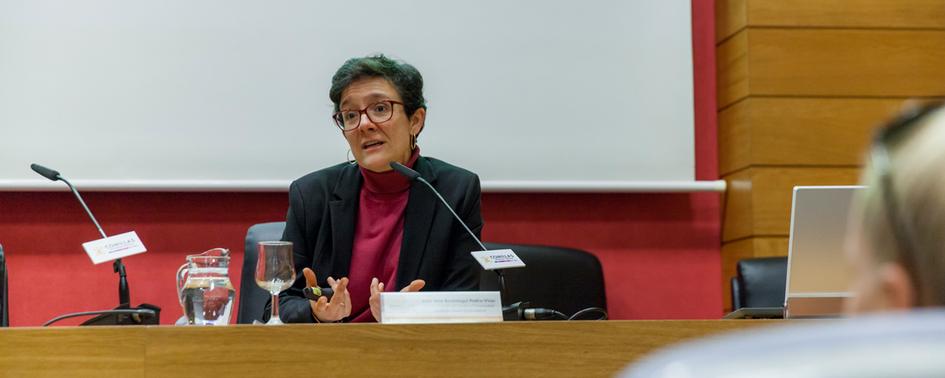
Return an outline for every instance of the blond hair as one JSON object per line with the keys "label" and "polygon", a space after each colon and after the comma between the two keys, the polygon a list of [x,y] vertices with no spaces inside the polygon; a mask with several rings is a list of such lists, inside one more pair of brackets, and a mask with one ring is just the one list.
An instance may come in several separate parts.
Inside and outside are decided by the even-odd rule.
{"label": "blond hair", "polygon": [[[884,173],[874,162],[868,162],[860,182],[868,187],[856,200],[862,216],[860,226],[865,241],[869,243],[873,256],[879,263],[894,262],[901,264],[910,274],[916,293],[916,305],[921,306],[945,306],[945,108],[937,105],[919,118],[894,127],[905,127],[893,137],[875,143],[884,143],[890,160]],[[875,144],[872,150],[873,156],[878,152]]]}

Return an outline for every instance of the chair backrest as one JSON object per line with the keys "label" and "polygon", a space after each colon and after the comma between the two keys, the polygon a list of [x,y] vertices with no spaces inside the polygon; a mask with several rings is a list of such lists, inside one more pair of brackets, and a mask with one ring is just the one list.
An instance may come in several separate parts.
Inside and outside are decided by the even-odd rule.
{"label": "chair backrest", "polygon": [[766,258],[741,259],[737,264],[737,275],[732,281],[732,290],[733,310],[744,307],[783,307],[785,298],[785,288],[787,269],[787,257],[768,257]]}
{"label": "chair backrest", "polygon": [[8,287],[7,272],[5,257],[2,245],[0,245],[0,327],[9,327]]}
{"label": "chair backrest", "polygon": [[255,271],[257,260],[257,242],[264,241],[281,240],[285,226],[285,222],[272,222],[253,225],[248,229],[245,241],[243,263],[241,275],[239,307],[237,317],[237,324],[250,324],[255,320],[262,319],[265,306],[271,295],[255,283]]}
{"label": "chair backrest", "polygon": [[[593,255],[585,251],[561,247],[545,246],[485,243],[488,249],[512,249],[526,264],[525,268],[506,269],[504,273],[507,292],[507,297],[502,299],[505,305],[526,300],[534,307],[554,309],[568,316],[588,307],[598,307],[606,310],[606,296],[602,269],[599,260]],[[481,273],[480,290],[499,290],[497,274],[485,271]]]}
{"label": "chair backrest", "polygon": [[[599,260],[593,255],[585,251],[559,247],[486,243],[488,249],[513,249],[528,266],[523,268],[505,270],[508,298],[502,298],[505,304],[528,300],[534,307],[555,309],[569,315],[588,307],[598,307],[606,310],[606,300],[602,270]],[[257,257],[256,242],[281,239],[286,222],[272,222],[253,225],[248,231],[245,242],[237,323],[248,324],[262,317],[265,305],[270,294],[256,285],[254,276]],[[499,290],[497,276],[491,272],[481,272],[480,290]]]}

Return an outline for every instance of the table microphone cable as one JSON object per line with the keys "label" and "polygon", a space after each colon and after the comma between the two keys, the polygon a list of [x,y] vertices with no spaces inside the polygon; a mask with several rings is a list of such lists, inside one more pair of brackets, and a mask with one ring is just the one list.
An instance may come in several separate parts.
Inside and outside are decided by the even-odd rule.
{"label": "table microphone cable", "polygon": [[603,308],[597,307],[589,307],[578,311],[569,317],[561,312],[553,309],[543,308],[528,308],[528,302],[520,302],[507,307],[512,308],[518,307],[519,314],[518,318],[524,320],[581,320],[580,318],[588,314],[598,313],[600,317],[593,319],[583,319],[586,320],[608,320],[608,313]]}
{"label": "table microphone cable", "polygon": [[600,317],[596,319],[585,319],[588,320],[608,320],[608,315],[607,311],[602,308],[598,307],[590,307],[583,309],[576,312],[570,317],[569,316],[568,320],[579,320],[580,317],[586,314],[599,313]]}
{"label": "table microphone cable", "polygon": [[44,323],[41,327],[46,327],[61,320],[82,316],[111,314],[116,314],[129,315],[134,323],[138,324],[142,324],[143,319],[147,317],[156,317],[157,313],[154,309],[120,309],[106,310],[90,311],[70,313],[58,316]]}

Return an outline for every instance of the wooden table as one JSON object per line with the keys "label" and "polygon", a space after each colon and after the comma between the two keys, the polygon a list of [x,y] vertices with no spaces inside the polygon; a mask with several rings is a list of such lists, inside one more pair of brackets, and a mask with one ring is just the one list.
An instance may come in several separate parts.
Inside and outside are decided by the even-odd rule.
{"label": "wooden table", "polygon": [[679,341],[719,332],[776,324],[780,321],[748,320],[707,320],[703,321],[633,321],[513,322],[486,324],[422,325],[335,324],[278,326],[177,327],[171,326],[16,328],[0,329],[0,376],[120,376],[124,377],[191,376],[231,377],[248,375],[267,377],[331,376],[609,376],[653,350]]}

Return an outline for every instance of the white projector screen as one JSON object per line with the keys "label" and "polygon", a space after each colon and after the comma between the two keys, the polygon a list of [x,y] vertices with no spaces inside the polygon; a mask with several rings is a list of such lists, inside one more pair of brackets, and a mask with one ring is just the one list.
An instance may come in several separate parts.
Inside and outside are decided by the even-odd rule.
{"label": "white projector screen", "polygon": [[536,1],[481,0],[469,1],[405,0],[320,1],[48,0],[0,1],[0,188],[39,188],[52,184],[29,170],[33,161],[58,170],[77,184],[108,189],[153,188],[284,189],[293,178],[346,160],[347,144],[330,120],[332,105],[327,95],[332,74],[347,58],[382,53],[415,65],[424,76],[429,118],[419,142],[424,155],[437,157],[480,174],[484,189],[519,187],[541,190],[539,183],[567,182],[601,187],[626,182],[692,182],[694,178],[694,126],[690,0],[654,1],[596,0]]}

